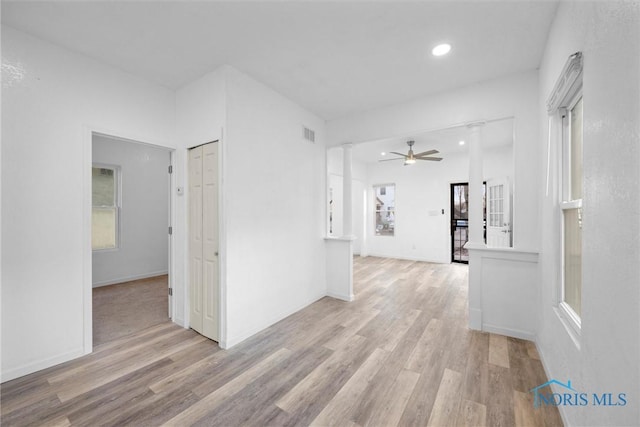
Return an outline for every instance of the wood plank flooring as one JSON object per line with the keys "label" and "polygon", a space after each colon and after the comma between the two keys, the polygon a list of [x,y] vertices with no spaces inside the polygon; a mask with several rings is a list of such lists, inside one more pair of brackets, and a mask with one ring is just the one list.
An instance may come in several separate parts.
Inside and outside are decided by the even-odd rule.
{"label": "wood plank flooring", "polygon": [[92,293],[93,303],[93,339],[94,347],[105,343],[140,331],[154,325],[168,321],[168,275],[162,275],[154,277],[94,288]]}
{"label": "wood plank flooring", "polygon": [[348,303],[325,297],[226,352],[194,332],[166,322],[96,347],[93,354],[1,385],[1,421],[3,426],[66,425],[91,426],[189,426],[447,426],[548,426],[563,425],[556,408],[534,408],[530,389],[548,380],[532,342],[467,330],[467,267],[463,265],[444,265],[370,257],[354,259],[355,302]]}

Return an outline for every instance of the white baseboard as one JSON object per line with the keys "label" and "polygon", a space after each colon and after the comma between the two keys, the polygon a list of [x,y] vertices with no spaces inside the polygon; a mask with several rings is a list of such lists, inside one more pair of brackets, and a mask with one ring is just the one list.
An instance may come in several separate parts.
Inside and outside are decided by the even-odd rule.
{"label": "white baseboard", "polygon": [[49,358],[42,360],[36,361],[2,372],[0,381],[2,383],[39,371],[82,356],[85,354],[83,348],[78,348],[76,350]]}
{"label": "white baseboard", "polygon": [[164,271],[159,271],[147,273],[136,275],[122,277],[93,283],[92,286],[93,288],[105,286],[127,282],[137,280],[144,279],[157,276],[166,275],[168,274],[168,270],[162,270]]}
{"label": "white baseboard", "polygon": [[414,261],[434,263],[441,264],[447,264],[451,261],[446,261],[430,259],[422,257],[403,256],[399,256],[391,254],[385,254],[374,252],[368,252],[365,256],[385,258],[397,259],[401,260]]}
{"label": "white baseboard", "polygon": [[306,302],[295,307],[295,308],[284,311],[273,317],[262,326],[257,327],[239,334],[233,337],[228,337],[224,340],[220,339],[219,346],[223,349],[228,349],[236,345],[287,317],[301,310],[326,296],[324,293],[312,298]]}
{"label": "white baseboard", "polygon": [[346,295],[338,294],[330,292],[327,292],[327,296],[337,299],[349,302],[353,301],[355,298],[353,294],[349,295],[350,296]]}
{"label": "white baseboard", "polygon": [[[551,379],[555,377],[555,376],[551,374],[549,367],[545,360],[545,356],[537,342],[537,336],[534,343],[544,369],[547,379]],[[558,405],[557,407],[564,426],[570,425],[565,412],[564,405]],[[550,386],[553,392],[559,392],[561,393],[565,390],[559,390],[557,384],[552,383]]]}
{"label": "white baseboard", "polygon": [[474,308],[470,308],[469,311],[469,328],[473,330],[482,330],[482,311],[479,309]]}
{"label": "white baseboard", "polygon": [[535,341],[535,333],[531,332],[518,330],[514,329],[506,328],[488,324],[483,324],[482,329],[483,331],[497,334],[512,337],[531,341]]}

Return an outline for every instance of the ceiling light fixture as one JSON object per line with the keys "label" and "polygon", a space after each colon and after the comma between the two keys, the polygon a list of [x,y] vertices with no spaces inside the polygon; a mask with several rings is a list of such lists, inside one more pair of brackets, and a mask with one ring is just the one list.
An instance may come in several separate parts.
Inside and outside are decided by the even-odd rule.
{"label": "ceiling light fixture", "polygon": [[408,158],[406,159],[404,164],[407,165],[411,165],[416,163],[416,160],[413,158]]}
{"label": "ceiling light fixture", "polygon": [[386,155],[386,152],[381,152],[381,155],[384,156]]}
{"label": "ceiling light fixture", "polygon": [[435,56],[441,56],[445,55],[450,52],[451,48],[451,44],[444,43],[436,46],[432,49],[432,54]]}
{"label": "ceiling light fixture", "polygon": [[460,140],[459,143],[460,146],[465,145],[465,141],[464,140]]}

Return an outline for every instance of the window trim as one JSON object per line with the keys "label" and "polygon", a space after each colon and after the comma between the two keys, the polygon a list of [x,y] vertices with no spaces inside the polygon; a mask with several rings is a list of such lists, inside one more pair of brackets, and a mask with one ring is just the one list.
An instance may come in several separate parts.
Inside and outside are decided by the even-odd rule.
{"label": "window trim", "polygon": [[[396,190],[396,183],[384,183],[380,184],[376,184],[372,185],[373,193],[373,207],[372,211],[373,215],[373,237],[395,237],[396,233],[396,229],[395,225],[397,217],[396,208],[396,201],[397,197]],[[377,234],[376,229],[376,223],[377,225],[376,217],[377,213],[383,211],[378,211],[376,208],[377,191],[375,190],[378,188],[385,187],[389,187],[394,186],[394,202],[393,206],[394,224],[394,229],[393,234]]]}
{"label": "window trim", "polygon": [[568,333],[578,348],[580,347],[581,324],[581,318],[565,300],[565,222],[564,215],[566,210],[578,209],[578,214],[581,215],[583,195],[580,199],[571,200],[571,133],[570,112],[583,96],[583,58],[581,52],[577,52],[569,57],[559,77],[547,102],[548,113],[556,120],[550,120],[550,126],[558,124],[561,131],[557,133],[560,146],[558,163],[560,171],[559,176],[559,189],[558,212],[560,223],[560,271],[555,304],[556,312]]}
{"label": "window trim", "polygon": [[[116,194],[114,198],[115,208],[115,246],[111,248],[102,248],[94,249],[92,244],[92,252],[112,252],[119,251],[121,246],[121,225],[122,203],[122,183],[121,166],[112,164],[94,162],[92,165],[92,170],[95,168],[114,170],[114,178],[115,182],[114,189]],[[91,212],[95,208],[108,208],[105,206],[94,206],[92,200],[91,207]],[[93,230],[93,224],[91,228]]]}

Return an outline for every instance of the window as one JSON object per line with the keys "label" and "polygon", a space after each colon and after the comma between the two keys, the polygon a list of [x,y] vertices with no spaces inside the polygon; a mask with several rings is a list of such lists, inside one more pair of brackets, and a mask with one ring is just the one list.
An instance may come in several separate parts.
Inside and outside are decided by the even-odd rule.
{"label": "window", "polygon": [[547,104],[548,111],[551,116],[550,123],[550,145],[552,140],[551,135],[556,135],[561,149],[559,206],[562,231],[561,242],[561,276],[558,297],[558,309],[563,318],[567,320],[574,330],[579,333],[581,324],[582,254],[582,226],[583,166],[582,158],[583,144],[582,53],[578,52],[570,56],[556,84]]}
{"label": "window", "polygon": [[562,117],[563,129],[563,154],[562,167],[563,185],[562,192],[563,196],[560,205],[562,211],[563,231],[563,282],[562,303],[566,304],[572,311],[571,315],[575,315],[579,319],[581,315],[582,256],[582,108],[583,102],[580,93],[564,112]]}
{"label": "window", "polygon": [[119,211],[119,168],[114,166],[95,165],[92,169],[92,250],[114,249],[118,247]]}
{"label": "window", "polygon": [[395,228],[395,185],[391,184],[392,185],[384,185],[374,186],[375,200],[374,199],[375,206],[374,210],[375,214],[375,235],[380,236],[393,236]]}

